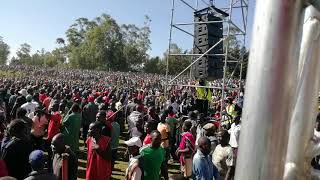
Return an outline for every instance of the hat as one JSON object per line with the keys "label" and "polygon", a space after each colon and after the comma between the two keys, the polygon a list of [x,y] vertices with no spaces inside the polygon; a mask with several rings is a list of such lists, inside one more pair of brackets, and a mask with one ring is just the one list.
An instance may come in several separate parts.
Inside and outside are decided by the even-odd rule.
{"label": "hat", "polygon": [[31,165],[32,166],[41,166],[44,162],[45,159],[44,152],[40,150],[34,150],[34,152],[33,150],[29,156],[29,162]]}
{"label": "hat", "polygon": [[19,95],[20,94],[23,96],[27,96],[27,94],[28,94],[26,89],[22,89],[19,91]]}
{"label": "hat", "polygon": [[128,146],[133,146],[142,147],[142,143],[139,137],[133,137],[127,141],[124,141],[124,143]]}
{"label": "hat", "polygon": [[33,98],[32,95],[28,95],[27,94],[26,99],[27,102],[31,102]]}

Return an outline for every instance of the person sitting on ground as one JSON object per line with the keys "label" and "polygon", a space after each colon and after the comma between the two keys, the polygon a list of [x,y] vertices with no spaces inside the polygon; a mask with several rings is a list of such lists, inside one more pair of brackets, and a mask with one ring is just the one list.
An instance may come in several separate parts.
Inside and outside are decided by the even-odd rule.
{"label": "person sitting on ground", "polygon": [[44,171],[45,163],[45,156],[43,151],[39,150],[36,150],[32,152],[31,153],[29,156],[29,160],[32,170],[32,171],[27,178],[24,179],[26,180],[58,180],[56,176],[51,173],[48,173],[45,169]]}
{"label": "person sitting on ground", "polygon": [[109,180],[111,176],[112,172],[111,161],[112,158],[110,142],[110,137],[104,136],[103,136],[101,132],[102,130],[102,126],[101,122],[95,122],[90,124],[89,129],[89,137],[86,142],[88,150],[87,161],[87,163],[86,180],[96,180],[100,179]]}
{"label": "person sitting on ground", "polygon": [[128,151],[130,155],[129,165],[127,169],[126,170],[125,179],[128,180],[141,180],[143,177],[143,167],[142,169],[143,163],[143,159],[141,155],[139,153],[139,148],[143,147],[142,146],[142,143],[139,137],[134,137],[129,140],[124,142],[128,147]]}
{"label": "person sitting on ground", "polygon": [[78,162],[77,158],[75,154],[70,148],[70,147],[66,145],[64,138],[64,136],[61,132],[53,137],[51,144],[53,155],[53,163],[52,161],[53,173],[59,178],[57,179],[62,180],[62,173],[63,159],[67,159],[68,169],[68,180],[76,180],[77,178],[77,174]]}

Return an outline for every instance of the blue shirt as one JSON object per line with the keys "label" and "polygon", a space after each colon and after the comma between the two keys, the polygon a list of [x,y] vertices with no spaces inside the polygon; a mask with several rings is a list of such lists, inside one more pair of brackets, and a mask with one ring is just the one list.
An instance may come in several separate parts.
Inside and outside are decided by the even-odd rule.
{"label": "blue shirt", "polygon": [[200,150],[197,150],[197,152],[194,156],[193,161],[193,168],[192,166],[193,178],[195,180],[221,180],[218,170],[214,165],[209,155],[205,156]]}

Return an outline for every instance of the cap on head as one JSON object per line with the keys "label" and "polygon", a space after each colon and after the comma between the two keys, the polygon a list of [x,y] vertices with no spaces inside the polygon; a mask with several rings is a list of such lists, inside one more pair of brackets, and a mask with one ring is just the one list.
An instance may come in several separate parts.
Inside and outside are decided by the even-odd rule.
{"label": "cap on head", "polygon": [[142,147],[142,143],[139,137],[133,137],[127,141],[124,141],[124,143],[128,146],[133,146]]}
{"label": "cap on head", "polygon": [[20,94],[23,96],[27,96],[28,93],[26,89],[22,89],[19,91],[19,95]]}
{"label": "cap on head", "polygon": [[29,162],[31,165],[32,169],[37,170],[43,168],[44,163],[45,159],[44,156],[45,158],[44,152],[40,150],[34,150],[29,156]]}
{"label": "cap on head", "polygon": [[31,102],[33,98],[32,95],[28,95],[27,94],[26,99],[27,102]]}

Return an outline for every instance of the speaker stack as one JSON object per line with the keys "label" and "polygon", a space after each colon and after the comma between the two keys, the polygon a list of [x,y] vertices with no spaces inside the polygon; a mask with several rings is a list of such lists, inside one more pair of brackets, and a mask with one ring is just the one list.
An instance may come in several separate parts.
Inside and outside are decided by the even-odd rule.
{"label": "speaker stack", "polygon": [[[209,49],[223,38],[223,26],[222,17],[228,16],[224,12],[213,7],[210,7],[197,11],[194,14],[195,27],[194,28],[194,41],[193,54],[202,54],[209,50]],[[222,78],[223,76],[224,56],[222,56],[223,52],[223,42],[220,42],[219,44],[199,60],[193,66],[193,74],[196,79],[205,78],[203,79],[212,80]],[[212,12],[211,8],[213,8],[219,11]],[[210,23],[210,21],[215,21],[214,23]],[[198,58],[196,56],[194,60]]]}

